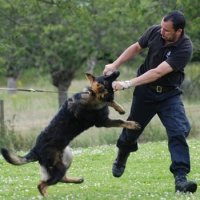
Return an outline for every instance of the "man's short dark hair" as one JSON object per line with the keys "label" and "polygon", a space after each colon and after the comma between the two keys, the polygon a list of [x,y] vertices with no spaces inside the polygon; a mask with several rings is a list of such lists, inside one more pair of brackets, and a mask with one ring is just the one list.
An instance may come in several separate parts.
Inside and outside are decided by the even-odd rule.
{"label": "man's short dark hair", "polygon": [[183,31],[186,23],[184,15],[181,11],[173,11],[169,13],[162,19],[166,22],[167,21],[172,21],[174,30],[177,31],[179,29],[183,29]]}

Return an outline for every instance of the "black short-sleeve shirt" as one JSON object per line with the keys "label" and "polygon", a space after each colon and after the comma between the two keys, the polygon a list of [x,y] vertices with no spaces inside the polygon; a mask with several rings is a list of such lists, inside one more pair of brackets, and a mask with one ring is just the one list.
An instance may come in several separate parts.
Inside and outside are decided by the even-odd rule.
{"label": "black short-sleeve shirt", "polygon": [[192,53],[192,42],[184,33],[181,37],[177,42],[167,45],[165,45],[165,42],[161,35],[160,30],[161,30],[161,26],[157,25],[153,25],[155,26],[150,27],[140,38],[138,42],[142,48],[148,48],[148,52],[145,60],[143,64],[138,70],[138,76],[153,68],[157,67],[158,65],[164,61],[166,61],[174,70],[170,73],[162,77],[153,83],[154,84],[165,86],[180,86],[182,82],[184,79],[184,69],[186,65],[189,61],[191,57]]}

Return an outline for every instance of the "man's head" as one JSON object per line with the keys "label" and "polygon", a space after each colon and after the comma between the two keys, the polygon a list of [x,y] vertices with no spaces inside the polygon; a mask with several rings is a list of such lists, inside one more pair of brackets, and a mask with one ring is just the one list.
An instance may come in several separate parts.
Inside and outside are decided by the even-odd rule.
{"label": "man's head", "polygon": [[167,42],[175,42],[180,38],[184,31],[185,25],[185,18],[182,12],[178,11],[173,11],[169,13],[162,19],[161,24],[161,34],[163,39]]}

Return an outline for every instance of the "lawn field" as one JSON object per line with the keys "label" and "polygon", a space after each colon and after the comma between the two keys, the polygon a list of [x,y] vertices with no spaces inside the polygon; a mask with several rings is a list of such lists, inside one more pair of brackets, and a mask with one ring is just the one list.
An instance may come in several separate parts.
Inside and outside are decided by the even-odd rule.
{"label": "lawn field", "polygon": [[[77,148],[73,149],[74,161],[67,175],[72,176],[84,177],[85,181],[81,185],[71,184],[59,184],[49,187],[47,199],[52,200],[104,200],[151,200],[200,200],[200,189],[195,194],[182,194],[174,192],[174,180],[172,175],[169,171],[170,159],[169,153],[167,148],[167,144],[164,140],[163,142],[150,142],[139,145],[139,151],[131,154],[128,161],[126,170],[124,174],[121,178],[115,178],[112,176],[111,169],[114,158],[115,158],[117,149],[114,145],[106,145],[94,147],[82,148]],[[0,155],[0,200],[25,200],[42,199],[37,190],[37,186],[40,176],[38,163],[33,163],[18,167],[6,163]],[[191,153],[191,162],[192,168],[188,178],[196,180],[199,188],[200,186],[200,141],[193,139],[188,141]],[[23,154],[23,152],[19,152],[19,154]]]}
{"label": "lawn field", "polygon": [[[165,139],[166,135],[165,130],[157,116],[155,117],[147,127],[144,132],[141,139],[142,142],[151,141],[155,142],[141,143],[139,151],[130,155],[125,173],[121,178],[114,178],[111,171],[112,165],[115,158],[117,149],[114,145],[104,145],[107,144],[115,144],[122,129],[114,128],[109,129],[101,128],[91,128],[76,138],[71,144],[73,148],[74,156],[74,161],[69,171],[69,176],[77,176],[84,177],[85,182],[79,185],[67,184],[58,184],[49,188],[49,195],[47,199],[54,200],[126,200],[150,200],[200,200],[200,189],[194,194],[174,194],[174,180],[172,175],[169,171],[170,157]],[[4,101],[4,114],[5,122],[9,130],[8,134],[22,135],[24,139],[18,142],[17,148],[21,150],[29,149],[34,144],[36,135],[46,126],[58,110],[58,99],[57,94],[49,93],[19,92],[11,95],[1,90],[0,95],[0,99]],[[42,199],[37,190],[37,185],[40,178],[40,171],[37,163],[33,163],[18,167],[7,164],[0,155],[0,200],[25,200]],[[200,117],[200,110],[199,101],[190,102],[184,99],[185,109],[192,126],[189,142],[191,153],[191,172],[188,178],[195,179],[200,187],[200,125],[199,121]],[[110,118],[117,118],[126,119],[130,110],[132,95],[132,89],[114,93],[117,101],[126,109],[126,114],[122,117],[111,108],[110,113]],[[56,89],[44,78],[39,80],[33,80],[33,84],[28,85],[23,83],[18,83],[18,87],[50,90],[55,91]],[[76,92],[81,90],[89,83],[85,80],[74,80],[68,91],[68,96],[72,96]],[[25,152],[19,152],[20,155]]]}

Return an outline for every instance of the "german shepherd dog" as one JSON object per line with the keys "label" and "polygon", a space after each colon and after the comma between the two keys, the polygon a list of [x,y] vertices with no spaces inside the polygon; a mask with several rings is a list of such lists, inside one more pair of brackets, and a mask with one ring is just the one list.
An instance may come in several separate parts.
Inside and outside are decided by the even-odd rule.
{"label": "german shepherd dog", "polygon": [[31,162],[38,161],[41,167],[41,180],[38,185],[38,189],[42,196],[46,196],[48,186],[61,182],[66,183],[81,183],[85,180],[82,178],[70,178],[66,176],[67,169],[70,167],[72,160],[72,153],[68,145],[74,138],[85,130],[92,126],[101,127],[124,127],[130,129],[140,129],[140,125],[133,121],[125,121],[118,119],[110,119],[108,106],[112,107],[121,114],[125,113],[122,107],[114,101],[114,92],[112,88],[112,82],[119,76],[119,72],[117,71],[108,76],[101,75],[103,76],[96,77],[91,74],[87,73],[86,76],[89,79],[91,86],[86,88],[81,92],[74,95],[65,102],[46,128],[38,135],[35,145],[26,156],[18,156],[4,148],[1,149],[1,153],[6,161],[14,165],[22,165]]}

